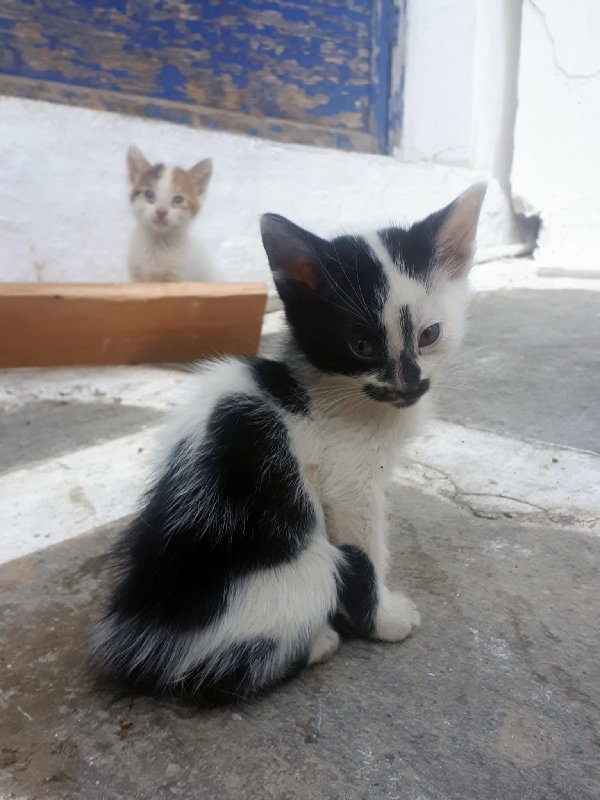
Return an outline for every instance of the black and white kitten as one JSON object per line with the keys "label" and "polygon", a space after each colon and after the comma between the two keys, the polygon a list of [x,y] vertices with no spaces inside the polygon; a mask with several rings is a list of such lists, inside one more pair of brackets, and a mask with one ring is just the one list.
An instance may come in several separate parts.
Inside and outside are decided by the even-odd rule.
{"label": "black and white kitten", "polygon": [[417,431],[426,413],[438,371],[461,336],[477,224],[486,186],[476,184],[447,207],[406,229],[391,227],[366,236],[343,236],[327,242],[277,215],[266,214],[261,221],[263,242],[290,327],[290,338],[281,361],[232,359],[212,363],[191,380],[188,400],[170,422],[164,465],[141,511],[117,545],[122,572],[108,611],[95,634],[95,652],[104,668],[118,677],[149,684],[158,689],[217,687],[244,697],[274,685],[302,666],[324,660],[335,652],[340,638],[330,623],[338,612],[359,636],[400,642],[420,623],[416,607],[407,596],[388,587],[387,521],[384,492],[400,447]]}

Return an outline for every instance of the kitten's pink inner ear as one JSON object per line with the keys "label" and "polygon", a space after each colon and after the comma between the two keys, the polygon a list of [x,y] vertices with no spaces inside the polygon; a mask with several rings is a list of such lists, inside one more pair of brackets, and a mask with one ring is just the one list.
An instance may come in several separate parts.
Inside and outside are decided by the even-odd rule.
{"label": "kitten's pink inner ear", "polygon": [[292,263],[286,272],[287,280],[304,286],[312,291],[317,291],[319,284],[318,276],[314,266],[310,261],[304,260]]}
{"label": "kitten's pink inner ear", "polygon": [[316,252],[310,242],[318,244],[318,238],[282,217],[274,214],[266,214],[261,217],[260,225],[263,242],[269,261],[270,266],[278,285],[292,284],[296,286],[302,286],[314,292],[320,287],[320,277]]}
{"label": "kitten's pink inner ear", "polygon": [[135,145],[131,145],[128,150],[127,155],[128,176],[131,184],[135,184],[142,174],[151,168],[151,166],[139,148]]}
{"label": "kitten's pink inner ear", "polygon": [[487,183],[478,183],[471,187],[456,199],[450,208],[449,215],[443,224],[436,238],[436,246],[445,266],[450,272],[453,277],[460,277],[470,268],[474,252],[475,241],[479,217],[487,187]]}

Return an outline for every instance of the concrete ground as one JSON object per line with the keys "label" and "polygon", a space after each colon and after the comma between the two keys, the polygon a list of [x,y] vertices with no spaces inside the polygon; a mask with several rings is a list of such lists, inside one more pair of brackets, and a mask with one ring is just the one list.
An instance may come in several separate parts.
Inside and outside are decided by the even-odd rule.
{"label": "concrete ground", "polygon": [[476,294],[462,357],[444,384],[437,422],[410,449],[408,463],[398,468],[390,496],[395,582],[405,587],[420,607],[424,624],[414,637],[400,645],[347,642],[331,662],[308,670],[277,692],[244,705],[214,709],[172,698],[132,697],[94,681],[87,664],[86,635],[107,594],[106,551],[134,504],[148,471],[154,430],[186,372],[165,367],[4,373],[0,382],[0,519],[0,601],[2,608],[0,702],[0,797],[28,799],[211,798],[450,800],[596,800],[600,795],[600,431],[596,420],[600,401],[600,293],[579,289],[503,288]]}

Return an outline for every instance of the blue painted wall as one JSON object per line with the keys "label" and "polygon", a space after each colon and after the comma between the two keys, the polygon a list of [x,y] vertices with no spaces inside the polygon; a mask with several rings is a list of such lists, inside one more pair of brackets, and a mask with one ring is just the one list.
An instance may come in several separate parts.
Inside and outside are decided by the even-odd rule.
{"label": "blue painted wall", "polygon": [[0,91],[163,118],[187,124],[204,125],[291,140],[355,149],[385,152],[387,146],[390,54],[396,31],[392,0],[98,0],[2,0],[0,7]]}

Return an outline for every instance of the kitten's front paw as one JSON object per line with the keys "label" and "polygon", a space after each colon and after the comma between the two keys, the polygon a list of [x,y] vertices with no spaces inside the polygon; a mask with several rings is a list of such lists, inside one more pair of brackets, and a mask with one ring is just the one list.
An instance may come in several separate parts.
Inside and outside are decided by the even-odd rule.
{"label": "kitten's front paw", "polygon": [[374,638],[386,641],[395,642],[405,639],[420,623],[420,615],[413,601],[400,592],[386,592],[381,599],[377,611],[375,623]]}
{"label": "kitten's front paw", "polygon": [[327,623],[318,632],[313,642],[309,656],[308,665],[322,663],[330,659],[339,647],[340,638],[337,632]]}

